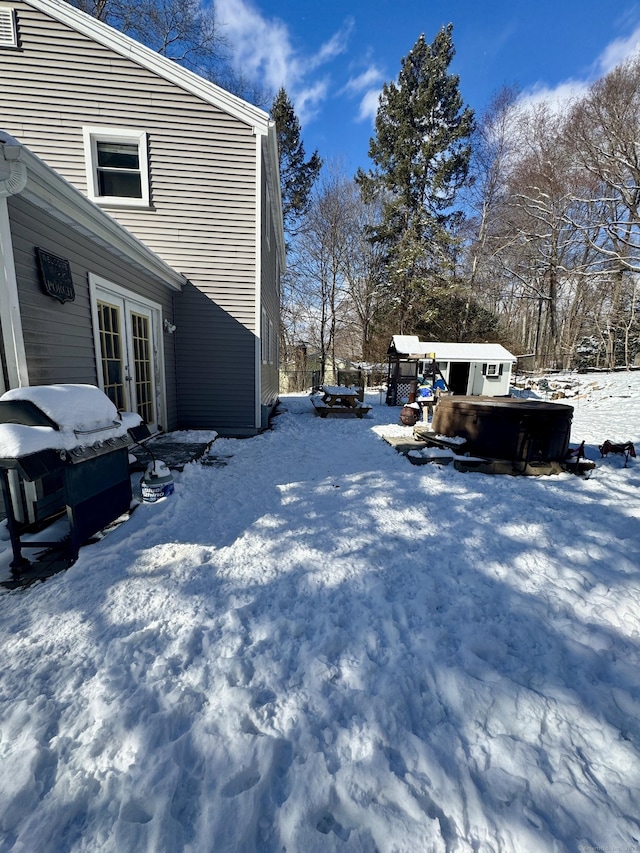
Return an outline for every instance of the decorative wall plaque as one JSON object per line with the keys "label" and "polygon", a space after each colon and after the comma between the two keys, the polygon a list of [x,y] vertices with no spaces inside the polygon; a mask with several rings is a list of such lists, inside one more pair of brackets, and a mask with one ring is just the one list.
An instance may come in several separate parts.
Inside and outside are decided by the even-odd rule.
{"label": "decorative wall plaque", "polygon": [[75,292],[73,284],[70,265],[68,260],[54,255],[37,247],[36,249],[41,275],[42,284],[46,293],[62,303],[75,300]]}

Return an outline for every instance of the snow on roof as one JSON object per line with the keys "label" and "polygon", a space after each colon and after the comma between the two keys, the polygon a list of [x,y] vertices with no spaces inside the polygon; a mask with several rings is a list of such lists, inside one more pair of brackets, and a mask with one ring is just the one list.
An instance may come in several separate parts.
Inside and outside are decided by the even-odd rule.
{"label": "snow on roof", "polygon": [[486,361],[515,361],[516,357],[500,344],[492,343],[473,343],[439,342],[419,342],[426,352],[434,352],[437,360]]}
{"label": "snow on roof", "polygon": [[442,361],[515,361],[516,357],[500,344],[490,343],[460,343],[456,342],[420,341],[417,336],[395,335],[392,340],[393,345],[399,354],[426,357],[431,353],[435,353],[436,359]]}
{"label": "snow on roof", "polygon": [[392,339],[392,343],[395,349],[398,354],[408,354],[420,352],[420,342],[418,336],[402,335],[394,335]]}

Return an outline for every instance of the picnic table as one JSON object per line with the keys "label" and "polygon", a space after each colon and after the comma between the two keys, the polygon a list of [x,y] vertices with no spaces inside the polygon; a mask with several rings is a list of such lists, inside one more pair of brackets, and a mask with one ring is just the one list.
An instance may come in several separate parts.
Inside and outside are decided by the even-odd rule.
{"label": "picnic table", "polygon": [[323,385],[321,389],[322,397],[312,396],[311,401],[316,411],[321,417],[325,417],[329,414],[351,414],[360,418],[365,414],[370,411],[371,407],[362,403],[358,398],[360,393],[359,389],[342,386],[335,386]]}

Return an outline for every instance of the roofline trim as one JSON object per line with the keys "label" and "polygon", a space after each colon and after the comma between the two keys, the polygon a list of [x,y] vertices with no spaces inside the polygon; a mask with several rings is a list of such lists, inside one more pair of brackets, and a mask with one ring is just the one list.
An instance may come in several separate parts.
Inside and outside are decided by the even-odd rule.
{"label": "roofline trim", "polygon": [[105,46],[122,56],[133,61],[186,90],[210,104],[228,113],[242,122],[252,127],[263,136],[268,133],[269,117],[266,112],[178,64],[132,38],[61,0],[23,0],[28,4]]}

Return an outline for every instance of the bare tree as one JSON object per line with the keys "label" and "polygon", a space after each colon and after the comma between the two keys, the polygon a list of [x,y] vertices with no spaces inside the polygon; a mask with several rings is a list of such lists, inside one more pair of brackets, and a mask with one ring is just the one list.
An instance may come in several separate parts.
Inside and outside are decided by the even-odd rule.
{"label": "bare tree", "polygon": [[303,318],[298,327],[298,332],[318,349],[323,376],[329,362],[336,368],[336,342],[345,324],[343,307],[347,297],[347,286],[344,273],[346,264],[347,242],[345,238],[345,216],[342,201],[343,179],[337,172],[325,172],[314,189],[295,242],[291,249],[290,264],[292,284],[290,294],[293,304],[299,306]]}
{"label": "bare tree", "polygon": [[66,0],[73,6],[106,23],[156,51],[230,91],[264,108],[268,106],[270,98],[264,88],[245,78],[233,70],[230,60],[230,46],[216,17],[213,3],[207,3],[202,0]]}
{"label": "bare tree", "polygon": [[588,260],[583,233],[574,220],[578,214],[577,190],[584,192],[584,171],[576,167],[563,137],[563,120],[544,104],[528,110],[517,108],[509,92],[498,103],[485,133],[484,151],[488,152],[479,194],[477,239],[472,247],[471,274],[475,287],[483,286],[485,303],[490,297],[492,310],[502,313],[505,334],[525,351],[535,353],[540,366],[568,366],[572,353],[574,340],[580,332],[571,321],[571,311],[583,287]]}
{"label": "bare tree", "polygon": [[605,365],[611,368],[619,359],[618,350],[622,348],[626,366],[640,347],[637,329],[637,277],[640,272],[640,152],[637,147],[640,136],[640,57],[635,57],[619,66],[591,86],[589,92],[573,107],[567,123],[567,137],[576,160],[591,176],[599,191],[586,200],[599,217],[599,229],[590,242],[601,258],[607,292],[598,326],[605,352]]}
{"label": "bare tree", "polygon": [[380,309],[384,262],[384,253],[380,244],[370,240],[368,236],[375,222],[379,221],[380,211],[375,201],[366,203],[355,183],[351,182],[344,185],[345,206],[347,213],[346,231],[348,235],[348,251],[345,257],[345,273],[353,327],[355,332],[352,352],[359,360],[370,361],[379,361],[382,354],[378,350],[376,340],[380,322]]}

